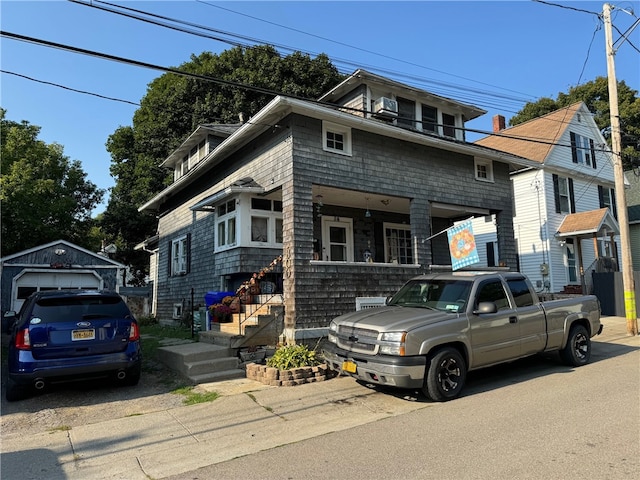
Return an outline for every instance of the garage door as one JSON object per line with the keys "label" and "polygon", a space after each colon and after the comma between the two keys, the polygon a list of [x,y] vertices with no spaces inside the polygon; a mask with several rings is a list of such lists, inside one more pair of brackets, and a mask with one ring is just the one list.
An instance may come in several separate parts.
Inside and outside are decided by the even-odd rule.
{"label": "garage door", "polygon": [[14,280],[14,287],[12,293],[12,310],[18,311],[28,296],[35,291],[47,290],[70,289],[98,289],[102,288],[103,284],[102,280],[95,271],[88,270],[80,271],[57,271],[46,270],[42,271],[31,271],[25,272]]}

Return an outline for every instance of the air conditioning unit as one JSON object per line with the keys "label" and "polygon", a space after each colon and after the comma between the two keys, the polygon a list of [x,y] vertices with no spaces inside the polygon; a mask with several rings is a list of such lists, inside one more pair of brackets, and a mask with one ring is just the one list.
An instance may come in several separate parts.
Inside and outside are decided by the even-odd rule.
{"label": "air conditioning unit", "polygon": [[380,97],[374,101],[374,105],[373,112],[374,116],[381,117],[397,117],[398,113],[398,105],[396,101],[386,97]]}

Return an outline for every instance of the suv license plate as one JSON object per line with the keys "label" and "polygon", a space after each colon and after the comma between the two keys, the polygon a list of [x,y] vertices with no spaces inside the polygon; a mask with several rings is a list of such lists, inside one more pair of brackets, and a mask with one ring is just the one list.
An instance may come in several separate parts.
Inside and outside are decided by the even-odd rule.
{"label": "suv license plate", "polygon": [[73,330],[72,333],[72,341],[85,340],[90,340],[95,339],[95,330],[93,329],[85,329],[83,330]]}
{"label": "suv license plate", "polygon": [[356,373],[357,368],[356,363],[349,361],[344,361],[342,365],[342,370],[347,372],[350,373]]}

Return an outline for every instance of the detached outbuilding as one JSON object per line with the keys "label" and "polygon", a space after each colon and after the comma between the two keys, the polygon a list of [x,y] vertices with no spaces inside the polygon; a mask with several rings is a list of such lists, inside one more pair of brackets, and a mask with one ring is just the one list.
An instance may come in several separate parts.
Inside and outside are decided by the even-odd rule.
{"label": "detached outbuilding", "polygon": [[18,311],[27,297],[33,292],[43,290],[50,290],[71,288],[102,289],[116,290],[118,285],[122,285],[126,266],[109,258],[104,254],[95,253],[79,246],[63,240],[58,240],[10,255],[0,259],[1,285],[1,307],[3,313],[10,310]]}

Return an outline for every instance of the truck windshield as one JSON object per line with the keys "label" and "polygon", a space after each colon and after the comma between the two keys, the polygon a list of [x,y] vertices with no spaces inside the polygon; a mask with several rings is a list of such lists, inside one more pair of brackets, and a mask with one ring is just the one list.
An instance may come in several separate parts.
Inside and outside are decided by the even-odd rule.
{"label": "truck windshield", "polygon": [[389,301],[388,305],[434,309],[449,312],[456,312],[464,310],[468,302],[469,296],[471,290],[472,282],[464,280],[429,279],[427,280],[413,280],[404,285]]}

